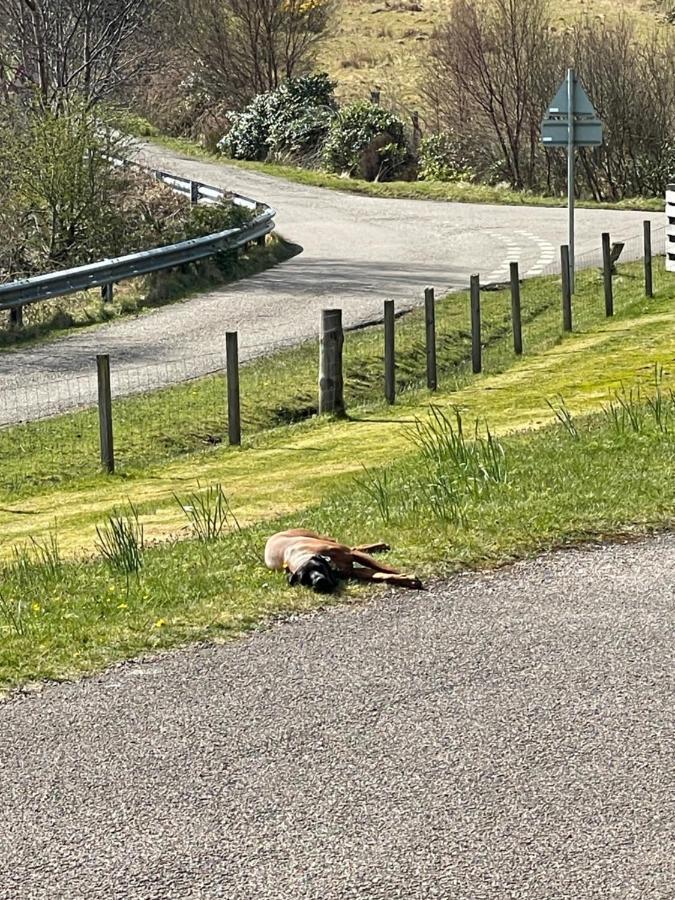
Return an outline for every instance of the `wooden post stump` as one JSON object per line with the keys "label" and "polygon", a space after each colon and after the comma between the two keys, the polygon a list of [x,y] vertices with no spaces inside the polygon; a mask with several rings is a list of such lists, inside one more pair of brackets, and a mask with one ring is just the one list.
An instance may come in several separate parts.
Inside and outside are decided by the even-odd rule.
{"label": "wooden post stump", "polygon": [[343,354],[344,336],[342,324],[342,311],[338,309],[322,310],[320,340],[319,381],[319,414],[331,413],[337,415],[345,415],[343,372]]}

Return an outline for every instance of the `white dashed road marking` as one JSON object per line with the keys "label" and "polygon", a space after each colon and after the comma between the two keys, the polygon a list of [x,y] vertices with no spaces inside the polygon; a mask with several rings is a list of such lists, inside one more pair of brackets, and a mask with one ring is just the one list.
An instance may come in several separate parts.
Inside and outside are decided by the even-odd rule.
{"label": "white dashed road marking", "polygon": [[[521,266],[520,277],[528,277],[540,275],[555,262],[555,248],[551,243],[529,232],[518,230],[507,236],[496,232],[488,232],[488,236],[500,245],[500,256],[503,252],[503,263],[487,276],[486,282],[503,282],[508,280],[510,276],[510,262],[518,262]],[[528,249],[530,244],[535,244],[538,252],[535,263],[524,269],[522,263],[524,257],[529,257]]]}

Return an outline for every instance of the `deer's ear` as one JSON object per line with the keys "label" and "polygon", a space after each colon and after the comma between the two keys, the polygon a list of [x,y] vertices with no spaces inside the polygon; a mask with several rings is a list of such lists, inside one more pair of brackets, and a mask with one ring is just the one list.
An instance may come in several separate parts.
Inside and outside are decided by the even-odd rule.
{"label": "deer's ear", "polygon": [[294,572],[288,571],[287,576],[288,583],[290,586],[294,586],[300,581],[300,577],[298,572]]}

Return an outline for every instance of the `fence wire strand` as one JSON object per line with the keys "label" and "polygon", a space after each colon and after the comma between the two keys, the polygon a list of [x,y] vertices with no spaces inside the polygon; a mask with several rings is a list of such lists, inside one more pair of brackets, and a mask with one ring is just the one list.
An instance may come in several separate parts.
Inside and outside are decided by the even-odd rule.
{"label": "fence wire strand", "polygon": [[[116,458],[121,470],[210,449],[227,441],[227,394],[225,340],[222,349],[193,359],[172,352],[149,365],[129,365],[111,358],[111,384]],[[0,471],[0,489],[20,494],[34,483],[58,483],[72,476],[94,475],[100,471],[96,363],[93,358],[88,373],[56,377],[48,373],[34,377],[32,372],[20,372],[6,380],[0,392],[0,459],[31,459],[31,468]],[[250,371],[248,386],[257,395],[273,398],[262,412],[242,396],[242,422],[244,429],[260,426],[261,415],[270,415],[269,427],[286,423],[302,412],[308,414],[316,407],[317,369],[308,364],[306,376],[291,385],[292,403],[284,395],[284,385],[275,384],[279,369],[262,365]],[[281,341],[256,333],[238,335],[241,364],[293,347],[293,360],[299,349],[294,340]],[[602,280],[598,272],[598,298],[575,299],[574,322],[582,327],[593,318],[601,302]],[[643,258],[643,235],[626,239],[618,265]],[[597,248],[577,256],[577,270],[602,267],[600,240]],[[666,227],[652,229],[652,249],[654,257],[665,254]],[[318,321],[316,330],[303,341],[309,357],[318,362]],[[543,274],[560,275],[560,263],[557,259]],[[63,447],[78,447],[68,458]],[[424,373],[414,371],[410,377],[420,379]],[[467,305],[467,328],[461,339],[469,336]],[[503,320],[508,330],[508,312]],[[35,379],[26,383],[26,375]]]}

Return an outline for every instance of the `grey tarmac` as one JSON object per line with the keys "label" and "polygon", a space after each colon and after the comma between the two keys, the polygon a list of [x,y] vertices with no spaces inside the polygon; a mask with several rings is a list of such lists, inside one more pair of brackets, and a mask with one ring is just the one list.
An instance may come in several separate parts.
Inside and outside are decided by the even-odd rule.
{"label": "grey tarmac", "polygon": [[[96,402],[95,357],[99,352],[111,354],[114,395],[123,395],[189,379],[223,366],[225,332],[238,331],[242,361],[318,336],[321,308],[340,307],[347,328],[382,319],[383,300],[393,298],[399,311],[421,304],[425,285],[434,286],[439,293],[467,287],[471,273],[479,272],[484,281],[508,279],[508,261],[518,259],[522,275],[538,273],[558,259],[559,245],[566,242],[567,216],[565,209],[498,206],[372,198],[301,185],[217,163],[197,160],[145,143],[139,151],[140,159],[153,167],[227,188],[275,206],[279,233],[303,250],[284,264],[245,280],[145,314],[65,336],[35,347],[0,353],[0,425],[30,419]],[[635,238],[642,234],[642,220],[651,218],[655,228],[664,226],[664,215],[629,211],[579,209],[577,216],[577,252],[599,254],[601,232],[608,230],[617,241]]]}
{"label": "grey tarmac", "polygon": [[530,898],[538,900],[673,898],[675,885],[673,763],[673,638],[675,535],[663,535],[635,542],[552,553],[496,571],[460,574],[424,593],[382,592],[366,603],[346,605],[283,621],[225,645],[208,645],[119,666],[79,683],[46,686],[41,694],[14,695],[0,706],[0,899],[7,900],[207,900],[316,900],[422,898]]}

